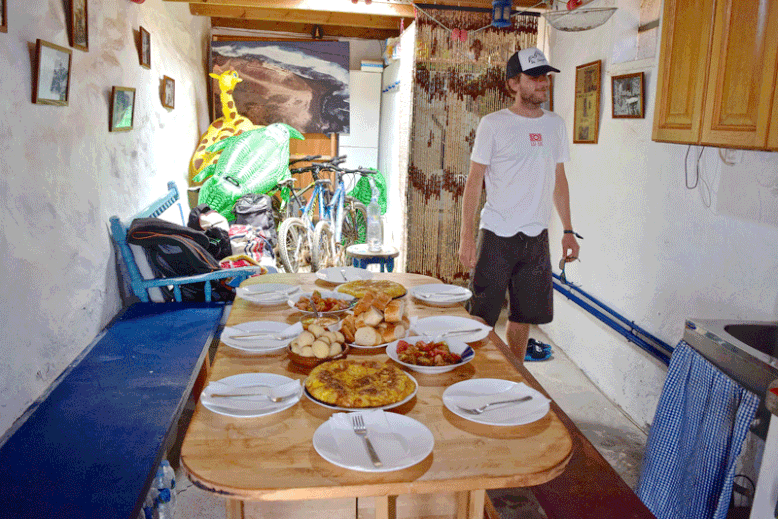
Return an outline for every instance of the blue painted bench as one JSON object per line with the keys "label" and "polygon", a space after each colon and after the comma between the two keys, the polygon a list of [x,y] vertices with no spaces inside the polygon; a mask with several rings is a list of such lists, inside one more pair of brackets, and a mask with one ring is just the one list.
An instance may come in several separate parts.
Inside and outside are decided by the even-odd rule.
{"label": "blue painted bench", "polygon": [[224,306],[220,303],[171,302],[166,304],[137,303],[122,311],[112,322],[58,378],[46,394],[36,401],[0,440],[0,516],[18,518],[136,519],[177,422],[220,323]]}
{"label": "blue painted bench", "polygon": [[[212,301],[212,289],[210,281],[228,278],[233,278],[229,285],[236,286],[249,277],[263,272],[261,267],[250,267],[221,270],[206,274],[168,278],[144,279],[134,254],[126,240],[127,232],[133,220],[137,218],[154,218],[158,217],[179,200],[179,193],[175,182],[169,182],[167,194],[155,201],[135,215],[125,220],[121,220],[118,216],[111,216],[110,221],[111,235],[126,265],[132,290],[142,302],[150,302],[150,293],[162,287],[172,286],[175,301],[182,301],[180,285],[204,283],[205,301]],[[178,207],[181,218],[182,225],[186,225],[182,209],[179,203]]]}

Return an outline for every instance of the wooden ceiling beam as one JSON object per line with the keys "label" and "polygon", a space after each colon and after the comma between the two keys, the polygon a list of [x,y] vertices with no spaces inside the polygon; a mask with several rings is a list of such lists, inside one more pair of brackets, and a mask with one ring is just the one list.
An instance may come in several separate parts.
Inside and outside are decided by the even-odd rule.
{"label": "wooden ceiling beam", "polygon": [[319,0],[195,0],[167,0],[167,1],[196,3],[213,6],[238,7],[308,12],[335,13],[350,15],[372,16],[400,18],[414,18],[415,10],[412,5],[404,3],[372,2],[369,6],[363,2],[354,4],[347,0],[333,0],[329,1]]}
{"label": "wooden ceiling beam", "polygon": [[[294,33],[311,37],[314,25],[312,24],[239,19],[231,18],[211,18],[212,28],[227,28],[249,30]],[[323,25],[321,27],[324,38],[333,37],[338,37],[383,40],[399,36],[400,32],[399,26],[393,30],[364,27],[354,27]]]}
{"label": "wooden ceiling beam", "polygon": [[323,25],[336,25],[354,27],[366,27],[380,29],[393,29],[399,26],[400,19],[396,18],[371,15],[336,13],[328,11],[305,11],[282,9],[261,8],[228,6],[219,6],[203,3],[190,3],[190,11],[192,15],[222,18],[232,18],[250,20],[259,20],[292,23],[303,23]]}

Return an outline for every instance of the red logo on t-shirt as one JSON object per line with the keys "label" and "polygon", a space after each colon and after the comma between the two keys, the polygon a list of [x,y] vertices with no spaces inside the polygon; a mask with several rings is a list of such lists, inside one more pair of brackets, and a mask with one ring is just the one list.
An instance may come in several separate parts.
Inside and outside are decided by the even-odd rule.
{"label": "red logo on t-shirt", "polygon": [[531,146],[541,146],[543,145],[542,140],[542,134],[538,133],[533,133],[529,134]]}

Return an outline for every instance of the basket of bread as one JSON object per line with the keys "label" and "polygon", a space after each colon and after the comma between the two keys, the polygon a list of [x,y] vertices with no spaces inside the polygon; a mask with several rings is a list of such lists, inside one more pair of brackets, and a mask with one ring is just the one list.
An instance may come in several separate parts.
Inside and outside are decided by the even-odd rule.
{"label": "basket of bread", "polygon": [[390,295],[369,290],[357,303],[353,309],[353,313],[346,316],[341,323],[340,332],[344,335],[346,342],[357,348],[369,348],[381,346],[404,337],[410,326],[405,301],[397,299],[393,300]]}
{"label": "basket of bread", "polygon": [[312,367],[326,361],[340,359],[346,357],[349,347],[345,342],[344,334],[338,331],[333,331],[318,323],[310,323],[302,333],[292,340],[288,348],[288,356],[294,363],[308,367]]}

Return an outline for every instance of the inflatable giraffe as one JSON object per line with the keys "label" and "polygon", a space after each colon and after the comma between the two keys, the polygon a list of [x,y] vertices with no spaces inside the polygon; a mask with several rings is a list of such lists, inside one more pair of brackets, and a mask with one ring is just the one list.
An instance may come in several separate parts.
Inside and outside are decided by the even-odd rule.
{"label": "inflatable giraffe", "polygon": [[211,123],[208,129],[202,136],[190,162],[189,169],[190,186],[193,182],[193,178],[204,169],[217,161],[221,151],[209,152],[205,149],[217,142],[232,136],[239,135],[245,131],[261,127],[255,125],[247,118],[238,114],[232,94],[236,84],[242,81],[235,70],[226,70],[219,75],[212,73],[208,76],[218,80],[219,86],[221,92],[220,97],[223,116]]}

